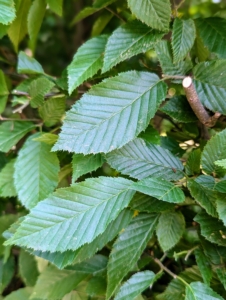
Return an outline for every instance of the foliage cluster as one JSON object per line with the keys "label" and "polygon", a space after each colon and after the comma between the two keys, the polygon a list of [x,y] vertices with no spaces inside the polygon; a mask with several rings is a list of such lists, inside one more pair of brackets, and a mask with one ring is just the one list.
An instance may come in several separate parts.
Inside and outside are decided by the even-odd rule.
{"label": "foliage cluster", "polygon": [[[209,1],[129,0],[103,0],[87,1],[81,5],[82,1],[44,0],[0,0],[1,69],[0,74],[0,264],[0,300],[62,300],[93,299],[140,300],[144,299],[167,300],[191,300],[226,299],[226,132],[225,128],[226,100],[226,6],[221,0],[217,5]],[[52,58],[64,48],[70,52],[70,43],[57,42],[53,24],[60,24],[59,31],[69,38],[75,25],[78,36],[81,23],[86,29],[82,38],[86,41],[78,48],[70,62],[60,56],[52,67]],[[202,121],[196,107],[197,103],[214,122],[209,128]],[[80,4],[81,10],[72,18],[66,19],[65,14],[71,14],[73,4]],[[191,92],[181,84],[186,75],[192,78]],[[193,110],[187,100],[195,102]]]}

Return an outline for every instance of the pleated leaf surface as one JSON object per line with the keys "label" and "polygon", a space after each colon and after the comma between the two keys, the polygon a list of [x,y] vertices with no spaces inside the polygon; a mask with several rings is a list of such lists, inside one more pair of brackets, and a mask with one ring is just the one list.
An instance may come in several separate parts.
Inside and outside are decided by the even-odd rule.
{"label": "pleated leaf surface", "polygon": [[115,149],[121,147],[136,137],[139,133],[145,129],[161,103],[165,99],[166,93],[166,87],[165,83],[161,82],[156,74],[145,72],[130,71],[125,73],[122,73],[115,77],[107,79],[91,88],[89,92],[83,96],[81,100],[77,102],[67,114],[63,124],[62,131],[57,142],[53,147],[53,151],[60,150],[65,150],[71,152],[87,154],[102,152],[106,153]]}
{"label": "pleated leaf surface", "polygon": [[109,223],[116,219],[119,214],[129,203],[134,194],[129,188],[133,182],[123,178],[115,178],[101,177],[99,178],[93,178],[66,188],[59,189],[46,199],[38,203],[36,207],[32,209],[20,226],[12,238],[7,241],[7,244],[15,244],[31,248],[37,250],[54,252],[58,251],[75,250],[85,244],[93,241],[97,236],[105,231]]}

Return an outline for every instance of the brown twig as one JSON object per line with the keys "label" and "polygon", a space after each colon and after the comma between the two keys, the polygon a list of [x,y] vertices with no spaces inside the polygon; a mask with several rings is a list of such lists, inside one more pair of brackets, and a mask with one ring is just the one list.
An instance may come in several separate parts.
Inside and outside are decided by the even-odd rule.
{"label": "brown twig", "polygon": [[2,117],[0,114],[0,121],[29,121],[40,122],[43,120],[32,118],[34,119],[30,118],[32,119],[20,119],[8,118]]}
{"label": "brown twig", "polygon": [[202,124],[203,124],[208,127],[213,127],[216,123],[218,119],[221,115],[219,112],[216,112],[213,116],[209,116],[209,115],[205,108],[200,101],[198,96],[194,85],[190,76],[186,76],[188,77],[185,77],[182,84],[185,91],[186,96],[189,103],[192,109]]}

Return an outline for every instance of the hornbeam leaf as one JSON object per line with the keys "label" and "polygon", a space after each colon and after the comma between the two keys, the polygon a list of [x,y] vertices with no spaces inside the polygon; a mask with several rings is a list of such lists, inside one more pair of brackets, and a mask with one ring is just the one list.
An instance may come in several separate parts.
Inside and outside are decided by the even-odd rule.
{"label": "hornbeam leaf", "polygon": [[174,211],[170,212],[162,213],[159,219],[158,224],[156,229],[156,233],[158,238],[159,243],[164,252],[168,251],[170,249],[176,245],[179,241],[184,231],[185,227],[185,222],[183,214],[180,212],[172,212]]}
{"label": "hornbeam leaf", "polygon": [[59,268],[62,269],[69,265],[82,262],[87,259],[92,257],[96,252],[102,249],[105,245],[116,237],[118,233],[122,230],[128,225],[132,218],[133,212],[127,209],[126,209],[121,212],[117,218],[110,223],[105,231],[101,234],[96,237],[91,243],[83,245],[82,247],[75,251],[69,250],[65,252],[61,253],[62,252],[58,252],[50,253],[52,252],[33,251],[32,254],[43,258],[49,261],[54,264]]}
{"label": "hornbeam leaf", "polygon": [[62,12],[63,0],[47,0],[48,6],[49,4],[50,9],[60,16],[62,16]]}
{"label": "hornbeam leaf", "polygon": [[157,199],[171,203],[179,203],[184,202],[185,198],[183,191],[172,183],[160,178],[149,177],[141,180],[133,184],[130,188],[153,197],[157,198]]}
{"label": "hornbeam leaf", "polygon": [[75,154],[74,153],[72,162],[73,174],[72,179],[73,183],[75,181],[81,176],[87,173],[94,171],[103,165],[104,161],[103,156],[100,154],[92,155],[92,154],[84,156],[83,154]]}
{"label": "hornbeam leaf", "polygon": [[165,99],[166,93],[166,84],[159,80],[159,77],[153,73],[130,71],[131,72],[122,73],[115,77],[107,79],[91,88],[89,92],[83,96],[81,100],[77,102],[67,114],[63,124],[62,131],[56,144],[54,145],[53,150],[65,150],[72,152],[87,154],[102,152],[106,153],[115,149],[121,147],[136,137],[139,133],[145,129],[161,103]]}
{"label": "hornbeam leaf", "polygon": [[97,236],[105,231],[109,223],[116,219],[120,212],[128,205],[134,194],[129,188],[133,182],[123,178],[115,178],[101,177],[99,178],[93,178],[66,188],[59,189],[43,201],[39,202],[37,206],[32,209],[30,213],[21,224],[14,236],[5,243],[9,244],[15,244],[31,248],[35,250],[48,251],[53,252],[58,251],[75,250],[85,244],[93,241]]}
{"label": "hornbeam leaf", "polygon": [[72,270],[59,270],[55,267],[50,265],[46,267],[39,277],[31,295],[30,299],[42,299],[55,300],[62,299],[63,296],[71,291],[83,280],[87,277],[88,274]]}
{"label": "hornbeam leaf", "polygon": [[[65,97],[59,96],[58,97],[54,97],[44,102],[44,103],[39,109],[39,113],[42,118],[43,119],[46,126],[52,126],[59,122],[63,116],[65,111]],[[38,95],[41,96],[41,94]]]}
{"label": "hornbeam leaf", "polygon": [[18,193],[19,199],[24,206],[29,209],[33,208],[39,201],[44,199],[57,187],[58,181],[58,173],[60,169],[59,162],[56,153],[50,152],[51,146],[44,143],[32,140],[42,135],[38,133],[29,137],[19,152],[15,165],[15,171],[14,176],[15,182],[15,186]]}
{"label": "hornbeam leaf", "polygon": [[139,272],[135,274],[126,282],[122,285],[120,289],[115,298],[115,300],[124,300],[133,299],[140,294],[147,288],[154,283],[155,279],[155,274],[151,271],[142,271],[144,272]]}
{"label": "hornbeam leaf", "polygon": [[68,74],[68,83],[69,93],[70,95],[73,91],[75,89],[86,80],[96,74],[98,70],[102,68],[103,62],[103,55],[106,43],[107,43],[107,38],[106,34],[101,36],[95,37],[91,39],[82,45],[78,50],[76,54],[75,54],[71,63],[67,68]]}
{"label": "hornbeam leaf", "polygon": [[14,172],[14,169],[15,159],[13,159],[7,163],[0,172],[0,196],[3,197],[13,197],[17,195],[14,184],[13,176]]}
{"label": "hornbeam leaf", "polygon": [[31,130],[35,128],[34,124],[30,122],[10,121],[6,122],[5,122],[0,125],[0,151],[4,152],[8,152],[23,136]]}
{"label": "hornbeam leaf", "polygon": [[160,177],[167,180],[178,180],[183,177],[182,171],[184,167],[183,166],[179,159],[172,154],[167,150],[159,146],[149,143],[145,143],[141,138],[137,138],[121,148],[122,149],[115,150],[107,154],[106,157],[107,161],[110,165],[112,167],[124,174],[128,175],[133,178],[140,179],[145,178],[149,176]]}
{"label": "hornbeam leaf", "polygon": [[14,1],[12,0],[1,0],[0,3],[0,12],[1,10],[0,19],[0,23],[1,23],[6,25],[12,22],[16,16],[16,13],[14,5]]}
{"label": "hornbeam leaf", "polygon": [[177,62],[183,60],[191,49],[194,43],[196,35],[195,25],[193,20],[192,19],[184,20],[177,18],[174,21],[173,27],[172,38],[172,46],[174,58],[174,62]]}
{"label": "hornbeam leaf", "polygon": [[225,72],[226,64],[226,59],[222,59],[220,60],[208,61],[197,64],[193,70],[194,78],[194,82],[198,96],[203,105],[209,109],[214,112],[219,112],[226,115],[226,109],[224,99],[226,96],[226,70]]}
{"label": "hornbeam leaf", "polygon": [[200,248],[199,248],[195,250],[195,258],[199,269],[203,278],[205,284],[210,285],[210,282],[212,278],[212,271],[211,266],[207,258],[203,252]]}
{"label": "hornbeam leaf", "polygon": [[[46,78],[42,77],[39,78],[34,80],[33,80],[30,85],[28,91],[31,97],[31,101],[30,102],[31,106],[35,108],[40,106],[42,105],[44,101],[44,97],[47,92],[49,92],[54,85],[54,83]],[[49,105],[45,103],[44,105],[47,106]],[[49,101],[52,100],[51,98]]]}
{"label": "hornbeam leaf", "polygon": [[208,48],[210,52],[216,53],[219,57],[220,58],[226,58],[225,48],[226,46],[226,38],[225,34],[226,26],[226,20],[222,18],[212,17],[211,18],[207,18],[197,19],[195,21],[199,35],[204,45]]}
{"label": "hornbeam leaf", "polygon": [[215,165],[222,167],[225,169],[226,169],[226,159],[221,159],[223,160],[219,160],[215,161]]}
{"label": "hornbeam leaf", "polygon": [[188,183],[188,187],[192,197],[206,210],[206,212],[214,217],[217,217],[216,206],[215,202],[216,198],[216,192],[213,191],[208,189],[199,182],[195,180],[189,180]]}
{"label": "hornbeam leaf", "polygon": [[148,242],[152,236],[156,227],[158,218],[158,214],[140,214],[132,220],[132,221],[119,236],[113,246],[112,251],[109,258],[108,269],[108,281],[107,294],[106,299],[109,299],[115,292],[121,282],[128,272],[132,269],[147,245]]}
{"label": "hornbeam leaf", "polygon": [[106,72],[107,71],[120,62],[140,53],[143,53],[151,49],[155,43],[161,39],[164,34],[152,29],[144,24],[136,20],[129,23],[127,23],[117,28],[109,38],[106,46],[104,58],[104,63],[103,67],[102,72]]}
{"label": "hornbeam leaf", "polygon": [[21,51],[20,50],[18,57],[18,64],[17,69],[18,73],[35,74],[44,74],[44,71],[42,67],[39,63],[38,61],[33,58],[28,56],[25,52]]}
{"label": "hornbeam leaf", "polygon": [[218,300],[222,300],[224,299],[209,287],[203,283],[199,282],[193,282],[188,286],[186,286],[186,291],[185,300],[204,300],[202,299],[209,300],[215,300],[220,299]]}
{"label": "hornbeam leaf", "polygon": [[169,27],[169,24],[171,12],[170,1],[168,0],[144,0],[140,2],[136,0],[128,0],[128,5],[134,15],[143,22],[147,24],[149,26],[156,29],[164,31],[167,31]]}
{"label": "hornbeam leaf", "polygon": [[225,147],[226,149],[226,130],[224,130],[219,133],[218,133],[208,141],[202,153],[201,160],[201,164],[204,171],[208,174],[215,173],[221,177],[225,174],[226,170],[225,170],[221,167],[219,167],[215,165],[215,161],[219,160],[224,159],[226,158]]}
{"label": "hornbeam leaf", "polygon": [[215,243],[222,246],[226,246],[226,239],[225,241],[226,234],[226,227],[224,226],[222,221],[216,218],[214,218],[208,215],[204,212],[200,212],[202,213],[197,214],[193,221],[195,221],[199,223],[201,228],[201,234],[209,241],[213,243]]}

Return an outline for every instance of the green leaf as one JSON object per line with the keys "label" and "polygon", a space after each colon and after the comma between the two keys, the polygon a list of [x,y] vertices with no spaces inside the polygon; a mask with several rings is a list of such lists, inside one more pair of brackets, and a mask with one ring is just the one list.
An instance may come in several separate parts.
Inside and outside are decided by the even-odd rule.
{"label": "green leaf", "polygon": [[30,74],[44,74],[44,71],[42,67],[39,63],[38,61],[33,58],[28,56],[25,52],[21,51],[20,50],[18,57],[18,64],[17,69],[18,73],[23,74],[23,73]]}
{"label": "green leaf", "polygon": [[[40,78],[33,80],[31,83],[28,91],[31,97],[30,105],[34,108],[38,107],[42,105],[44,101],[44,97],[46,93],[47,93],[51,90],[54,85],[55,84],[51,81],[45,78]],[[45,108],[42,110],[46,111],[47,109]],[[45,104],[44,104],[45,106],[47,105]],[[49,106],[48,104],[47,106]],[[52,109],[52,106],[51,107]],[[49,110],[49,107],[48,108]]]}
{"label": "green leaf", "polygon": [[3,260],[4,259],[0,259],[0,294],[2,293],[4,289],[5,289],[12,279],[14,274],[14,269],[15,265],[14,258],[12,257],[10,257],[8,261],[5,264]]}
{"label": "green leaf", "polygon": [[208,215],[204,212],[200,212],[202,213],[197,214],[193,221],[195,221],[199,223],[201,228],[201,234],[209,241],[213,243],[215,243],[219,245],[226,246],[226,239],[225,241],[226,233],[226,229],[223,224],[221,220],[212,217]]}
{"label": "green leaf", "polygon": [[39,108],[39,113],[45,124],[45,125],[50,127],[61,121],[62,118],[65,112],[65,104],[66,100],[65,97],[59,96],[60,97],[55,97],[45,101],[43,105]]}
{"label": "green leaf", "polygon": [[39,201],[45,199],[56,188],[58,183],[59,161],[55,153],[50,152],[52,146],[36,141],[32,140],[41,135],[38,133],[29,137],[19,152],[15,165],[15,171],[14,175],[15,183],[16,190],[17,190],[19,199],[24,206],[29,209],[33,208]]}
{"label": "green leaf", "polygon": [[55,267],[50,265],[50,266],[46,267],[39,277],[31,295],[30,299],[41,299],[56,300],[60,299],[65,295],[71,291],[83,280],[87,277],[88,274],[72,270],[59,270]]}
{"label": "green leaf", "polygon": [[145,178],[133,184],[130,188],[153,197],[157,198],[157,199],[171,203],[180,203],[184,201],[185,197],[183,191],[172,183],[160,178],[148,177],[150,178]]}
{"label": "green leaf", "polygon": [[37,280],[39,273],[37,267],[37,263],[34,256],[33,256],[27,252],[22,249],[20,250],[19,263],[19,273],[23,280],[26,286],[34,286]]}
{"label": "green leaf", "polygon": [[162,38],[163,34],[149,27],[137,20],[124,24],[115,30],[112,35],[108,39],[105,51],[104,59],[104,63],[102,71],[103,73],[109,70],[114,66],[123,61],[130,58],[135,55],[146,52],[154,47],[154,44]]}
{"label": "green leaf", "polygon": [[162,213],[159,219],[156,231],[159,243],[164,252],[165,252],[174,247],[179,241],[185,229],[185,222],[183,214],[180,211],[176,212],[171,211],[173,212],[168,212]]}
{"label": "green leaf", "polygon": [[120,289],[115,298],[115,300],[124,300],[133,299],[140,294],[147,288],[153,284],[155,280],[155,274],[151,271],[142,271],[144,272],[139,272],[135,274],[126,282],[122,285]]}
{"label": "green leaf", "polygon": [[48,0],[46,1],[52,11],[53,11],[60,16],[62,16],[63,0]]}
{"label": "green leaf", "polygon": [[101,14],[95,21],[92,27],[91,36],[91,37],[98,36],[101,34],[106,27],[107,25],[114,16],[110,11],[106,10],[101,13]]}
{"label": "green leaf", "polygon": [[143,22],[147,24],[149,26],[156,29],[164,31],[167,31],[169,27],[170,18],[171,12],[170,1],[168,0],[143,0],[142,3],[138,2],[135,0],[128,0],[128,5],[134,15]]}
{"label": "green leaf", "polygon": [[216,60],[204,62],[197,64],[193,70],[194,78],[194,84],[199,98],[203,105],[209,109],[214,112],[219,112],[226,115],[226,109],[225,104],[223,99],[225,98],[226,94],[226,87],[225,83],[226,79],[226,74],[225,70],[226,66],[226,60]]}
{"label": "green leaf", "polygon": [[184,20],[177,18],[174,21],[173,25],[172,38],[172,45],[174,60],[175,63],[180,61],[183,60],[191,49],[194,43],[196,35],[196,31],[194,22],[192,19]]}
{"label": "green leaf", "polygon": [[10,121],[6,121],[8,122],[3,122],[0,126],[0,151],[4,152],[8,152],[13,146],[17,144],[18,141],[30,131],[36,127],[30,122]]}
{"label": "green leaf", "polygon": [[197,264],[198,267],[200,271],[203,278],[204,282],[206,285],[210,285],[210,282],[212,278],[212,273],[211,266],[207,258],[203,252],[200,248],[199,248],[195,250],[195,257]]}
{"label": "green leaf", "polygon": [[2,70],[0,70],[0,96],[7,96],[9,93],[6,81],[6,79]]}
{"label": "green leaf", "polygon": [[84,281],[80,282],[73,291],[68,294],[67,294],[61,299],[64,300],[89,300],[90,298],[87,294],[87,283],[84,279]]}
{"label": "green leaf", "polygon": [[216,265],[221,268],[225,264],[226,260],[226,254],[225,256],[226,251],[225,247],[219,246],[215,244],[213,244],[207,241],[202,239],[201,242],[205,255],[212,264]]}
{"label": "green leaf", "polygon": [[220,181],[215,184],[214,185],[214,190],[218,191],[222,193],[226,193],[226,180],[221,180],[223,181]]}
{"label": "green leaf", "polygon": [[174,209],[174,204],[162,201],[159,200],[150,196],[140,193],[136,193],[134,197],[130,203],[130,207],[135,210],[141,212],[146,212],[150,213],[157,212],[162,212],[168,210]]}
{"label": "green leaf", "polygon": [[101,277],[94,277],[88,282],[86,292],[89,296],[94,297],[100,296],[104,297],[106,292],[106,285],[107,287],[106,279]]}
{"label": "green leaf", "polygon": [[49,253],[51,252],[33,251],[32,253],[37,256],[41,257],[47,260],[56,265],[60,269],[64,268],[68,265],[79,263],[93,256],[96,252],[100,250],[109,242],[115,238],[120,231],[128,225],[131,220],[133,215],[132,211],[126,209],[121,212],[117,218],[110,223],[105,231],[94,239],[90,244],[86,244],[77,250],[76,251],[68,250],[62,253],[61,252]]}
{"label": "green leaf", "polygon": [[4,37],[6,35],[10,25],[5,25],[0,23],[0,38]]}
{"label": "green leaf", "polygon": [[208,174],[214,173],[220,177],[225,174],[225,170],[224,170],[220,167],[215,166],[215,161],[223,159],[225,159],[226,157],[225,149],[226,145],[226,130],[223,130],[219,133],[218,133],[209,140],[204,148],[203,153],[202,151],[201,163],[203,170]]}
{"label": "green leaf", "polygon": [[115,292],[121,282],[128,272],[132,269],[147,245],[148,242],[152,236],[156,227],[158,215],[154,214],[140,214],[132,220],[132,221],[119,236],[113,246],[112,251],[109,258],[108,269],[108,281],[107,294],[106,299],[109,299]]}
{"label": "green leaf", "polygon": [[209,18],[196,19],[195,21],[197,29],[201,39],[204,44],[209,50],[209,51],[217,54],[219,58],[226,58],[226,55],[224,50],[226,46],[226,39],[225,35],[226,25],[226,20],[221,18],[213,17]]}
{"label": "green leaf", "polygon": [[0,216],[0,256],[2,256],[4,255],[5,247],[3,245],[5,238],[3,236],[3,232],[4,232],[10,227],[12,223],[16,221],[18,217],[18,215],[12,214],[5,214],[7,215]]}
{"label": "green leaf", "polygon": [[209,300],[213,300],[218,299],[223,300],[223,298],[206,285],[200,282],[193,282],[188,286],[186,286],[186,291],[185,300],[204,300],[202,299]]}
{"label": "green leaf", "polygon": [[40,30],[43,19],[45,14],[46,8],[46,1],[44,0],[34,0],[30,8],[28,16],[28,32],[30,37],[31,47],[34,50],[38,34]]}
{"label": "green leaf", "polygon": [[222,160],[218,160],[214,162],[215,164],[216,165],[224,168],[225,170],[226,168],[226,159],[220,159]]}
{"label": "green leaf", "polygon": [[117,1],[118,0],[99,0],[94,2],[93,7],[86,7],[77,14],[73,20],[72,19],[71,25],[75,24],[87,17],[104,8],[113,3]]}
{"label": "green leaf", "polygon": [[184,75],[192,68],[192,64],[190,60],[181,61],[177,63],[173,63],[172,52],[170,43],[164,40],[158,42],[155,47],[156,53],[163,71],[164,75]]}
{"label": "green leaf", "polygon": [[14,170],[15,159],[12,159],[6,164],[0,172],[0,196],[3,197],[15,197],[17,194],[15,189],[14,182],[13,178]]}
{"label": "green leaf", "polygon": [[75,89],[86,80],[96,74],[98,70],[102,68],[103,62],[103,55],[106,43],[107,43],[107,35],[101,35],[103,36],[95,37],[83,44],[78,50],[76,54],[75,54],[71,63],[67,68],[68,74],[68,83],[69,93],[70,95],[73,91]]}
{"label": "green leaf", "polygon": [[8,35],[14,46],[16,52],[18,52],[18,48],[19,44],[25,36],[27,32],[27,17],[29,9],[31,4],[31,0],[25,0],[21,1],[21,0],[17,2],[17,8],[16,6],[17,11],[17,15],[16,18],[10,26],[8,30]]}
{"label": "green leaf", "polygon": [[93,154],[84,156],[83,154],[75,154],[74,153],[72,162],[73,172],[72,179],[73,183],[75,181],[81,176],[85,174],[96,170],[103,165],[104,161],[103,157],[101,154],[91,155]]}
{"label": "green leaf", "polygon": [[158,176],[168,180],[177,180],[183,177],[183,166],[179,159],[173,155],[168,151],[159,146],[150,143],[146,143],[141,139],[135,139],[120,149],[113,151],[106,155],[107,162],[114,168],[122,173],[130,176],[137,179],[142,179],[149,176]]}
{"label": "green leaf", "polygon": [[[109,223],[113,221],[128,204],[133,196],[134,192],[128,189],[133,182],[123,178],[115,178],[102,177],[98,178],[91,178],[83,182],[74,185],[68,188],[59,189],[45,200],[38,203],[38,204],[24,220],[13,237],[6,242],[8,244],[15,244],[43,251],[49,251],[53,252],[58,251],[75,250],[85,244],[93,241],[97,236],[105,231]],[[52,240],[51,245],[48,241]],[[48,234],[48,239],[45,238]]]}
{"label": "green leaf", "polygon": [[48,133],[44,133],[38,137],[37,137],[32,140],[36,141],[43,142],[47,144],[52,145],[57,141],[58,137],[56,134]]}
{"label": "green leaf", "polygon": [[3,299],[5,300],[29,300],[32,292],[32,288],[30,287],[24,287],[26,288],[21,288],[17,290],[12,292]]}
{"label": "green leaf", "polygon": [[165,105],[160,108],[160,110],[168,115],[174,119],[178,122],[188,123],[197,121],[197,118],[191,108],[186,98],[182,96],[176,96],[168,100]]}
{"label": "green leaf", "polygon": [[211,190],[208,189],[199,182],[195,180],[189,180],[188,183],[188,187],[192,197],[205,209],[207,213],[214,217],[217,217],[217,214],[215,204],[216,197],[215,193]]}
{"label": "green leaf", "polygon": [[199,149],[195,149],[190,153],[186,163],[185,169],[186,173],[188,176],[192,176],[200,173],[200,168],[201,154],[201,150]]}
{"label": "green leaf", "polygon": [[147,142],[151,143],[152,144],[160,144],[160,136],[158,131],[150,125],[149,125],[144,132],[141,132],[138,137],[141,138]]}
{"label": "green leaf", "polygon": [[217,199],[216,200],[217,211],[220,219],[222,220],[225,226],[226,226],[226,207],[225,194],[218,193],[219,195]]}
{"label": "green leaf", "polygon": [[[164,292],[160,294],[155,298],[158,300],[179,300],[184,299],[185,291],[185,287],[186,287],[184,283],[178,279],[173,279],[169,284]],[[179,275],[185,282],[189,283],[193,281],[203,280],[202,279],[199,270],[196,265],[191,268],[185,268],[187,269],[179,274]]]}
{"label": "green leaf", "polygon": [[12,0],[0,0],[0,12],[1,10],[0,19],[0,23],[4,24],[6,25],[10,23],[15,19],[16,15],[16,13],[14,5],[14,1]]}
{"label": "green leaf", "polygon": [[223,267],[219,268],[216,268],[215,271],[220,281],[224,287],[225,290],[226,288],[226,269],[225,267],[221,268]]}
{"label": "green leaf", "polygon": [[65,150],[72,152],[87,154],[101,152],[105,153],[121,147],[137,136],[142,131],[147,127],[150,120],[154,115],[159,106],[166,96],[166,86],[155,73],[131,71],[130,72],[122,73],[115,77],[106,79],[103,82],[92,87],[88,93],[83,96],[81,100],[77,102],[67,114],[57,143],[54,145],[53,150]]}

